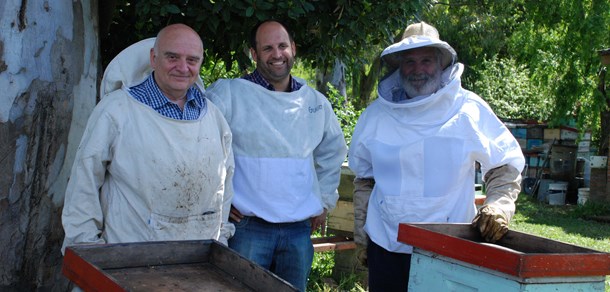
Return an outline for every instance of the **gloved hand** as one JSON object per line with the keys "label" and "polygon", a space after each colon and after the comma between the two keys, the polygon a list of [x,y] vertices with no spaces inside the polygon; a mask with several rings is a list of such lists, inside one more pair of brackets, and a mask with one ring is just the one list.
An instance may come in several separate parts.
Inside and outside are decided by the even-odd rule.
{"label": "gloved hand", "polygon": [[367,258],[368,260],[367,253],[367,246],[359,244],[357,244],[356,247],[355,253],[356,257],[362,266],[367,267],[368,265]]}
{"label": "gloved hand", "polygon": [[496,242],[504,236],[508,231],[508,220],[505,214],[500,210],[490,205],[485,205],[480,208],[478,213],[475,217],[472,222],[472,226],[480,231],[481,235],[485,241],[492,243]]}

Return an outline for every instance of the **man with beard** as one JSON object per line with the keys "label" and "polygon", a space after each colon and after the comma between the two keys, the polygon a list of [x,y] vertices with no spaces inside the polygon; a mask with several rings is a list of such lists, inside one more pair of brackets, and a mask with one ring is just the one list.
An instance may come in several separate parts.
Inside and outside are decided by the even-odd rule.
{"label": "man with beard", "polygon": [[312,232],[324,223],[327,212],[334,208],[338,198],[337,187],[339,183],[341,165],[344,161],[347,149],[341,128],[330,104],[324,96],[290,74],[296,52],[296,46],[285,25],[269,19],[256,25],[252,31],[250,39],[250,52],[256,63],[256,71],[242,78],[230,80],[222,79],[208,87],[208,97],[218,106],[230,125],[234,139],[233,148],[235,156],[234,197],[230,216],[236,227],[235,235],[228,241],[230,247],[251,260],[270,270],[302,291],[306,290],[306,285],[313,258],[313,247],[310,237]]}
{"label": "man with beard", "polygon": [[[460,79],[464,66],[456,61],[457,54],[450,45],[440,40],[437,29],[422,22],[408,26],[401,41],[386,48],[381,55],[388,73],[381,78],[378,87],[379,98],[368,107],[358,120],[349,151],[349,166],[357,176],[354,182],[355,240],[358,245],[358,257],[369,269],[369,291],[407,291],[412,247],[397,241],[398,225],[405,222],[472,223],[486,241],[496,242],[508,231],[508,223],[515,211],[515,201],[520,191],[521,171],[524,166],[524,158],[519,145],[510,132],[496,116],[485,101],[475,94],[461,87]],[[486,202],[478,211],[474,202],[475,161],[480,163],[486,186]]]}

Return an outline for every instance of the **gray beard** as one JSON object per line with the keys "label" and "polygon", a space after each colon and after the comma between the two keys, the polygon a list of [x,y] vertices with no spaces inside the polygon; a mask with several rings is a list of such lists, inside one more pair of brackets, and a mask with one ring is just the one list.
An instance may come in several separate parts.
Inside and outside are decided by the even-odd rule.
{"label": "gray beard", "polygon": [[410,75],[412,76],[401,76],[401,80],[402,86],[406,93],[408,98],[411,98],[421,96],[426,96],[430,95],[438,90],[441,86],[441,80],[440,73],[433,75],[424,75],[427,79],[425,83],[421,87],[417,88],[413,86],[409,79],[416,76]]}

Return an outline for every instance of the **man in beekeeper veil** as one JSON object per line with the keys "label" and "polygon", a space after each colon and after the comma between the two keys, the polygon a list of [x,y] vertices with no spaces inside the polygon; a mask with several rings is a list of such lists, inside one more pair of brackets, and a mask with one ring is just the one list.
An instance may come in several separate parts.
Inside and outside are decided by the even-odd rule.
{"label": "man in beekeeper veil", "polygon": [[[378,98],[361,114],[354,133],[349,152],[349,166],[356,174],[354,199],[355,217],[355,240],[359,247],[359,258],[369,269],[369,291],[407,291],[412,247],[397,241],[399,223],[433,222],[444,223],[472,223],[473,227],[479,230],[483,239],[490,242],[498,241],[508,230],[508,224],[515,211],[515,201],[520,191],[521,171],[524,166],[524,158],[518,142],[493,112],[487,103],[477,95],[461,87],[460,78],[465,66],[456,62],[457,54],[449,44],[440,40],[437,30],[427,23],[421,22],[407,26],[401,41],[386,48],[381,55],[387,74],[383,74],[378,86]],[[479,161],[486,186],[486,203],[478,211],[474,201],[475,163]]]}

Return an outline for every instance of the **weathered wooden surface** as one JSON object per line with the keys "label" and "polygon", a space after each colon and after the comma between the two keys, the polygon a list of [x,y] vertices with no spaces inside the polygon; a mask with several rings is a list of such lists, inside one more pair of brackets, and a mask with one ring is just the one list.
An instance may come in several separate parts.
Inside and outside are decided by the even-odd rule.
{"label": "weathered wooden surface", "polygon": [[202,263],[198,264],[172,265],[166,265],[107,270],[106,273],[129,291],[170,291],[208,291],[210,292],[223,291],[229,292],[254,291],[246,285],[234,280],[232,276],[209,263]]}
{"label": "weathered wooden surface", "polygon": [[339,200],[342,201],[352,202],[354,189],[353,182],[355,175],[348,167],[347,163],[344,163],[341,168],[340,184],[338,185]]}
{"label": "weathered wooden surface", "polygon": [[337,203],[336,208],[330,212],[327,224],[328,229],[343,231],[348,233],[346,234],[340,234],[353,237],[354,223],[354,211],[353,202],[340,200]]}
{"label": "weathered wooden surface", "polygon": [[409,224],[401,223],[399,227],[398,240],[402,242],[424,250],[470,264],[486,268],[519,278],[550,277],[601,276],[610,274],[610,254],[511,230],[499,241],[495,244],[484,243],[479,232],[472,228],[470,224]]}
{"label": "weathered wooden surface", "polygon": [[207,240],[205,241],[171,241],[80,246],[66,248],[63,270],[64,275],[86,291],[216,291],[297,291],[292,285],[226,247],[215,241]]}

